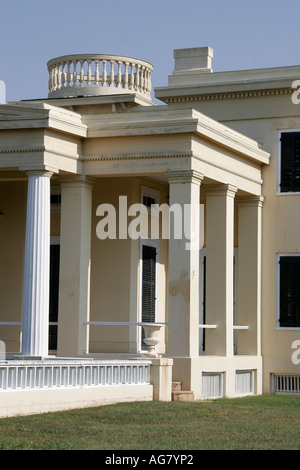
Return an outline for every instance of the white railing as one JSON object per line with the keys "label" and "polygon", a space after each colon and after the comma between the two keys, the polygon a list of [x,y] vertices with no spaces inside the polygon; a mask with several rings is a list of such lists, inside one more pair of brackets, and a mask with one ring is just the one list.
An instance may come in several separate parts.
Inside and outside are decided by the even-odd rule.
{"label": "white railing", "polygon": [[84,54],[80,55],[68,55],[52,59],[47,63],[49,74],[49,89],[48,98],[54,98],[84,96],[94,96],[106,94],[127,93],[137,93],[149,97],[151,93],[151,77],[153,70],[153,66],[148,62],[126,57],[110,55],[93,55]]}
{"label": "white railing", "polygon": [[147,345],[149,354],[152,354],[158,357],[161,356],[156,352],[156,348],[159,343],[159,333],[162,327],[166,327],[168,323],[160,322],[106,322],[104,321],[100,322],[92,321],[83,322],[85,326],[133,326],[137,327],[138,326],[143,327],[145,337],[143,342]]}
{"label": "white railing", "polygon": [[13,360],[0,362],[0,391],[15,390],[40,389],[66,388],[89,387],[99,387],[108,386],[150,384],[150,362],[134,360],[110,361],[106,360],[87,360],[83,361],[70,359],[70,360],[19,361]]}

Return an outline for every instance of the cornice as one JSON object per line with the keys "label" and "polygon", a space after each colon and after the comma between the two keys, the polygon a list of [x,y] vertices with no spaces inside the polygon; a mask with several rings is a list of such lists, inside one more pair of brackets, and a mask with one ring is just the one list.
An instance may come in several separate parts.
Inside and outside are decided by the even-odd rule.
{"label": "cornice", "polygon": [[17,154],[24,153],[29,153],[44,152],[46,151],[46,147],[44,146],[38,146],[36,147],[4,147],[0,148],[0,154],[10,154],[19,153]]}
{"label": "cornice", "polygon": [[245,91],[212,93],[194,94],[183,96],[172,96],[164,98],[164,102],[167,104],[192,102],[205,101],[225,100],[230,99],[241,99],[257,97],[279,96],[286,95],[291,95],[295,91],[291,88],[279,89],[257,90]]}
{"label": "cornice", "polygon": [[178,158],[193,158],[193,152],[180,152],[178,153],[174,152],[172,153],[150,153],[128,154],[118,154],[104,155],[100,154],[86,155],[83,160],[83,162],[88,162],[88,163],[92,162],[105,161],[128,160],[154,159]]}

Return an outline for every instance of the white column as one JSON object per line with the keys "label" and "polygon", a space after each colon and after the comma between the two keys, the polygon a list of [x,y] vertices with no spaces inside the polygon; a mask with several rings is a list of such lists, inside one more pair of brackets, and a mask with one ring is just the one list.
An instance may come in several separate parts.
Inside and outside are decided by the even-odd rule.
{"label": "white column", "polygon": [[212,354],[227,356],[233,356],[233,267],[234,245],[234,199],[237,188],[227,185],[206,187],[206,324],[217,325],[216,329],[206,329],[206,352]]}
{"label": "white column", "polygon": [[[168,309],[168,355],[180,357],[194,357],[199,355],[199,241],[200,219],[200,186],[203,176],[192,170],[168,172],[167,176],[170,186],[170,209],[177,205],[182,209],[182,238],[178,232],[174,238],[174,229],[181,227],[170,225],[169,253],[169,286]],[[190,223],[195,232],[196,239],[190,244],[190,236],[186,237],[184,233],[188,225],[183,225],[184,219]]]}
{"label": "white column", "polygon": [[92,203],[92,182],[84,177],[75,177],[70,179],[61,180],[61,213],[60,278],[59,306],[58,321],[58,356],[78,356],[88,352],[88,327],[83,323],[89,320],[90,304],[91,233]]}
{"label": "white column", "polygon": [[23,310],[22,329],[22,356],[43,357],[48,355],[48,335],[49,313],[49,262],[50,240],[50,178],[52,173],[44,171],[27,171],[28,179],[27,212],[26,219],[25,263],[24,268]]}
{"label": "white column", "polygon": [[261,259],[262,216],[263,196],[250,197],[238,200],[238,278],[237,282],[238,290],[238,301],[237,322],[239,326],[248,326],[248,330],[243,330],[237,331],[237,354],[244,354],[261,355]]}

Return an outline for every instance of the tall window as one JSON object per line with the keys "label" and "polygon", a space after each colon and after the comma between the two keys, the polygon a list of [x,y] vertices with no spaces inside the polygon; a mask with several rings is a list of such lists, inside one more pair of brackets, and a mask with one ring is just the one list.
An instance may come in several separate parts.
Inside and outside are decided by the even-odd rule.
{"label": "tall window", "polygon": [[279,192],[281,193],[300,192],[300,131],[292,131],[290,132],[282,132],[280,139],[280,154],[279,169],[280,167],[279,176]]}
{"label": "tall window", "polygon": [[300,327],[300,256],[292,255],[284,256],[278,256],[278,276],[279,280],[278,312],[278,326],[283,328]]}
{"label": "tall window", "polygon": [[[156,322],[157,300],[157,272],[158,250],[158,241],[144,240],[141,243],[141,322]],[[144,346],[143,342],[144,338],[144,333],[142,328],[142,349]]]}

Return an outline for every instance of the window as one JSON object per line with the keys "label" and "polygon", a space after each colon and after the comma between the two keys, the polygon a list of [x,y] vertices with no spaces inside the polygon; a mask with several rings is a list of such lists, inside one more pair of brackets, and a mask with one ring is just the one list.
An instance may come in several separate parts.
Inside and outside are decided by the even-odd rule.
{"label": "window", "polygon": [[159,204],[160,202],[160,192],[157,190],[145,186],[141,186],[141,203],[146,207],[148,212],[152,211],[151,210],[151,206],[155,204]]}
{"label": "window", "polygon": [[292,131],[290,132],[281,132],[279,141],[280,145],[279,150],[279,170],[278,174],[279,178],[279,182],[278,192],[283,193],[300,192],[300,131]]}
{"label": "window", "polygon": [[[158,242],[155,240],[145,239],[141,241],[141,304],[141,312],[140,317],[142,322],[149,322],[151,323],[156,321],[157,313],[157,274],[158,252]],[[142,328],[142,349],[146,348],[143,343],[144,336],[144,332]]]}
{"label": "window", "polygon": [[300,328],[300,255],[278,255],[278,279],[279,283],[278,290],[278,306],[277,323],[279,328]]}

